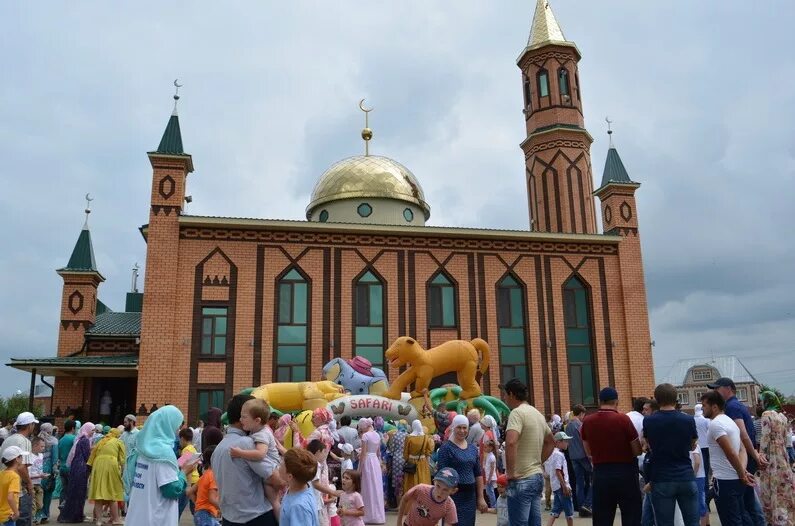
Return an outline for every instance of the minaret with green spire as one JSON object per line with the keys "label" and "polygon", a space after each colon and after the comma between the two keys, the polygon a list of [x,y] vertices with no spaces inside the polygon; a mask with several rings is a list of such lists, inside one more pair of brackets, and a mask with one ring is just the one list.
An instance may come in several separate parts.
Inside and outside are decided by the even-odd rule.
{"label": "minaret with green spire", "polygon": [[602,215],[603,231],[608,234],[614,234],[638,237],[638,223],[635,196],[635,192],[641,184],[631,180],[618,152],[613,143],[612,137],[613,131],[608,128],[608,135],[610,140],[600,187],[593,194],[600,199],[602,206]]}
{"label": "minaret with green spire", "polygon": [[530,223],[532,231],[597,234],[590,157],[591,135],[584,129],[583,110],[578,69],[581,54],[575,43],[567,40],[547,0],[537,0],[536,7],[527,43],[516,61],[522,73],[523,97],[523,114],[526,125],[527,138],[520,144],[525,156]]}

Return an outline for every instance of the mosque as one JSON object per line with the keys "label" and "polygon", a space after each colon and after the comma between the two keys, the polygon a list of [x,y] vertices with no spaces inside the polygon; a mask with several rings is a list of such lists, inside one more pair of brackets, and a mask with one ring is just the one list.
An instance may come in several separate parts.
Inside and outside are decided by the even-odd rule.
{"label": "mosque", "polygon": [[[516,61],[521,74],[521,107],[528,134],[520,146],[524,154],[530,228],[523,231],[427,226],[432,211],[418,178],[402,162],[368,153],[339,160],[321,175],[308,201],[305,221],[188,215],[184,209],[194,157],[184,151],[176,105],[157,149],[147,153],[153,170],[148,223],[140,228],[147,248],[144,291],[128,293],[125,312],[112,312],[97,297],[104,278],[96,265],[88,226],[83,227],[67,265],[56,272],[64,279],[56,358],[11,358],[9,366],[38,375],[55,377],[51,410],[56,420],[72,414],[93,421],[111,405],[113,424],[129,411],[144,417],[162,404],[176,404],[192,422],[243,388],[269,383],[321,380],[323,365],[333,358],[364,357],[394,380],[400,372],[385,362],[384,351],[397,336],[411,335],[426,349],[452,339],[485,339],[491,346],[490,367],[480,380],[485,392],[498,395],[498,384],[516,376],[528,382],[531,402],[547,414],[566,411],[575,403],[595,408],[600,387],[616,386],[626,409],[633,396],[649,395],[655,386],[635,192],[641,186],[630,177],[614,147],[609,147],[600,186],[594,190],[590,151],[591,137],[584,125],[578,66],[581,55],[575,43],[566,39],[546,0],[538,0],[528,41]],[[594,197],[600,199],[602,227],[599,233]],[[361,134],[367,144],[373,134],[367,127]]]}

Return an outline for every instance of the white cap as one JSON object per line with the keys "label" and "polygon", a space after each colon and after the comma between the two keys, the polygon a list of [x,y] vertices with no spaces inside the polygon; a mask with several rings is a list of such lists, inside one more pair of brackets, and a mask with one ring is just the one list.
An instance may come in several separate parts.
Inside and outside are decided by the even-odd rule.
{"label": "white cap", "polygon": [[17,446],[8,446],[3,452],[2,457],[3,461],[10,461],[17,458],[22,456],[25,453]]}
{"label": "white cap", "polygon": [[354,450],[353,446],[349,443],[344,443],[339,445],[340,450],[344,453],[347,454],[352,454]]}
{"label": "white cap", "polygon": [[38,423],[38,421],[35,417],[32,412],[23,412],[18,415],[14,425],[16,427],[24,426],[28,425],[32,423]]}

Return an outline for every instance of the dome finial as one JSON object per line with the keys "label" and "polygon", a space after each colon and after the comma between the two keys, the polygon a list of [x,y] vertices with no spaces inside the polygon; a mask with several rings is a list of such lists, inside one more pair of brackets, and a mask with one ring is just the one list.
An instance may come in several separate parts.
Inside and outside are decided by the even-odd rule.
{"label": "dome finial", "polygon": [[179,88],[183,86],[183,85],[178,83],[178,79],[175,79],[173,85],[174,83],[175,89],[175,93],[173,97],[174,101],[174,109],[172,113],[172,115],[177,115],[177,103],[180,98],[178,92],[179,92]]}
{"label": "dome finial", "polygon": [[612,120],[610,120],[609,116],[606,116],[605,119],[608,129],[607,133],[609,137],[609,148],[614,148],[612,136],[613,132],[611,128]]}
{"label": "dome finial", "polygon": [[372,130],[369,127],[369,113],[374,109],[372,108],[367,109],[364,105],[365,99],[361,99],[359,103],[359,109],[365,113],[365,127],[360,134],[365,142],[365,156],[369,156],[369,142],[372,138],[373,134]]}

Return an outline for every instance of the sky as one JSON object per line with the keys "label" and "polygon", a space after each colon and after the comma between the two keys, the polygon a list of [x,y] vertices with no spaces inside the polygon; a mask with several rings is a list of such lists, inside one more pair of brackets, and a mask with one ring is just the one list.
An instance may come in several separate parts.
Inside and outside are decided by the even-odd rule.
{"label": "sky", "polygon": [[[108,280],[100,286],[100,298],[114,310],[122,310],[133,264],[145,265],[145,244],[137,228],[147,221],[151,174],[146,152],[156,148],[171,111],[174,78],[183,84],[179,106],[183,142],[197,169],[189,178],[189,214],[302,219],[314,182],[335,160],[361,153],[359,98],[373,106],[371,152],[400,160],[419,178],[432,209],[431,225],[528,229],[523,156],[519,145],[525,137],[521,79],[515,60],[527,40],[535,1],[418,2],[97,2],[0,3],[0,64],[0,220],[4,226],[0,261],[0,358],[55,356],[62,282],[55,269],[65,266],[84,220],[85,193],[93,195],[90,223],[98,268]],[[619,0],[552,0],[552,7],[568,40],[575,41],[583,55],[579,71],[587,127],[595,139],[591,149],[595,183],[599,183],[608,146],[604,116],[612,119],[615,144],[632,179],[642,183],[637,196],[657,378],[662,380],[676,359],[737,355],[760,381],[795,393],[795,245],[792,228],[795,181],[795,63],[793,59],[795,4],[786,0],[678,2]],[[28,389],[29,374],[0,366],[0,395]]]}

